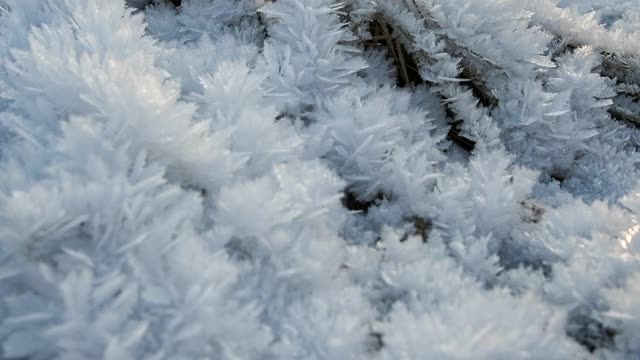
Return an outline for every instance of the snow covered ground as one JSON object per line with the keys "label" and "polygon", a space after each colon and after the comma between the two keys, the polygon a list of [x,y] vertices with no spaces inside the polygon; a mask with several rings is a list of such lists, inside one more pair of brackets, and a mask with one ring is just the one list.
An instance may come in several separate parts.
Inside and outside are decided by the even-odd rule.
{"label": "snow covered ground", "polygon": [[640,359],[640,66],[640,0],[568,0],[183,0],[179,8],[159,0],[0,0],[0,359]]}

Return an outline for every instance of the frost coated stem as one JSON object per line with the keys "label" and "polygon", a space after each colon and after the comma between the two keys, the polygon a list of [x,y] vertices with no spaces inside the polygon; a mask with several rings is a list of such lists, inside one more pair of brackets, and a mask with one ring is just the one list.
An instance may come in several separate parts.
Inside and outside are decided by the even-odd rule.
{"label": "frost coated stem", "polygon": [[[500,146],[499,133],[489,114],[491,107],[497,105],[497,101],[479,77],[474,75],[477,71],[470,64],[488,63],[478,55],[459,46],[451,40],[435,21],[429,16],[418,10],[414,2],[407,0],[404,7],[389,1],[383,0],[379,2],[383,18],[386,18],[396,34],[400,34],[399,39],[404,45],[408,52],[414,56],[419,66],[420,75],[424,81],[434,85],[431,89],[442,97],[442,101],[452,120],[453,125],[448,138],[467,151],[472,151],[478,142],[483,142],[485,147],[493,147]],[[419,37],[426,39],[419,42],[415,40]],[[461,70],[457,65],[463,63]]]}
{"label": "frost coated stem", "polygon": [[[640,81],[640,39],[637,34],[630,34],[620,30],[613,32],[604,28],[597,20],[593,14],[587,15],[578,15],[574,9],[560,9],[557,5],[548,0],[527,0],[526,5],[533,13],[532,21],[556,36],[557,42],[561,44],[560,49],[556,50],[556,56],[582,46],[591,46],[603,56],[602,64],[599,68],[600,74],[615,80],[618,85],[618,95],[613,98],[613,106],[608,110],[612,117],[636,127],[640,126],[640,93],[636,89],[637,85]],[[627,92],[628,89],[634,89],[631,93]]]}

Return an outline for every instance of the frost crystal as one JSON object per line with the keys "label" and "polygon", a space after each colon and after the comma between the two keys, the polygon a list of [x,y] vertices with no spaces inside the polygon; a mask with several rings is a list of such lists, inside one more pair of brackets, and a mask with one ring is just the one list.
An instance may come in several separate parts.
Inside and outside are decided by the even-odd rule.
{"label": "frost crystal", "polygon": [[640,99],[640,9],[634,0],[0,0],[0,349],[0,359],[636,359],[640,353]]}

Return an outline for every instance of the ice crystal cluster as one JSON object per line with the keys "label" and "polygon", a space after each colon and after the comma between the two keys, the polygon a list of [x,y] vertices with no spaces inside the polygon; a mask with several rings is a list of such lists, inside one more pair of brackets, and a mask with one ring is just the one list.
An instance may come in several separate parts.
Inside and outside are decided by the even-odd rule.
{"label": "ice crystal cluster", "polygon": [[0,359],[71,359],[380,359],[640,359],[640,23],[639,0],[123,0],[0,0]]}

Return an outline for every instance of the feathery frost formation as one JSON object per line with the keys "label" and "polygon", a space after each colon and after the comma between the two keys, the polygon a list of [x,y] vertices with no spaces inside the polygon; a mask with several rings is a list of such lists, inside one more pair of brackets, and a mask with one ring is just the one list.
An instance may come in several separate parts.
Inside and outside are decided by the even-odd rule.
{"label": "feathery frost formation", "polygon": [[636,1],[576,0],[183,0],[177,8],[168,1],[126,0],[0,0],[0,359],[640,359],[640,132],[640,11]]}

